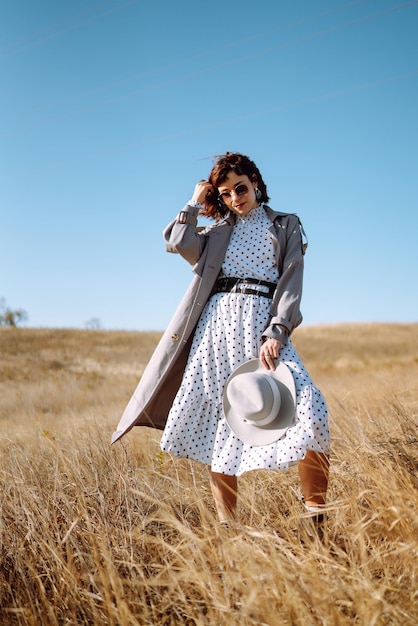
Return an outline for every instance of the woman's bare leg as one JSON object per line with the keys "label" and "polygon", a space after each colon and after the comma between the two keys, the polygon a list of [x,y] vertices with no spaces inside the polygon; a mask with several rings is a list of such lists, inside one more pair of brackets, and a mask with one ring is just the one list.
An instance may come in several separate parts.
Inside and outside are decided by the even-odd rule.
{"label": "woman's bare leg", "polygon": [[214,472],[209,467],[210,484],[218,516],[220,522],[227,522],[235,519],[237,504],[237,477]]}
{"label": "woman's bare leg", "polygon": [[[305,504],[311,507],[317,507],[324,506],[328,484],[329,468],[329,460],[326,455],[313,451],[307,451],[305,458],[299,462],[298,467]],[[209,472],[211,488],[214,499],[219,521],[223,522],[235,520],[237,504],[237,477],[214,472],[209,467]]]}
{"label": "woman's bare leg", "polygon": [[320,507],[325,505],[326,495],[328,485],[329,467],[329,458],[324,454],[309,450],[303,460],[299,461],[298,466],[299,474],[301,481],[301,487],[306,507]]}

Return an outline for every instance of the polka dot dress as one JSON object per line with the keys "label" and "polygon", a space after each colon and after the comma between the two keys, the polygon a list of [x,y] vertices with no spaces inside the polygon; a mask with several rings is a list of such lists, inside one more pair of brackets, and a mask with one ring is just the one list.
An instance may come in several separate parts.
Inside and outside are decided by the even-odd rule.
{"label": "polka dot dress", "polygon": [[[196,329],[182,382],[174,401],[161,440],[162,450],[207,464],[216,472],[237,476],[254,469],[286,469],[305,457],[307,449],[329,454],[329,435],[326,402],[319,389],[315,387],[290,340],[281,350],[279,357],[291,370],[295,381],[297,400],[295,421],[281,440],[266,446],[253,446],[243,443],[232,433],[224,417],[222,407],[222,394],[227,378],[236,367],[249,359],[258,357],[262,335],[269,317],[270,299],[259,295],[227,293],[218,293],[211,297],[204,308]],[[270,228],[272,223],[261,205],[242,218],[238,217],[222,267],[222,275],[252,278],[276,282],[278,274]]]}

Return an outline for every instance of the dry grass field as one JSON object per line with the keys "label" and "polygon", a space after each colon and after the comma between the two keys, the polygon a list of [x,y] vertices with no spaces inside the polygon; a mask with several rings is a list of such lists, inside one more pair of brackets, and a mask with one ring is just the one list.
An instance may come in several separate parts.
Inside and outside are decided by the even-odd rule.
{"label": "dry grass field", "polygon": [[0,329],[0,481],[0,625],[128,625],[251,626],[371,625],[415,626],[418,622],[418,440],[417,417],[418,385],[418,324],[369,324],[298,328],[293,339],[311,374],[328,398],[333,447],[326,536],[323,542],[304,540],[299,531],[299,483],[296,468],[285,473],[251,472],[240,478],[239,524],[228,530],[217,523],[204,467],[161,454],[158,430],[136,428],[112,448],[109,439],[158,339],[158,333],[136,333],[35,329]]}

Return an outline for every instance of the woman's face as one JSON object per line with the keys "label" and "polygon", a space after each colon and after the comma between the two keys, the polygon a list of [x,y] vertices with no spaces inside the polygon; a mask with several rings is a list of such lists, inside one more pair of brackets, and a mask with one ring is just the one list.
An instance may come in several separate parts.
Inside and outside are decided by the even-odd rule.
{"label": "woman's face", "polygon": [[242,216],[246,216],[254,208],[259,205],[255,195],[256,182],[251,182],[247,175],[239,175],[235,172],[231,171],[224,182],[218,188],[219,195],[229,209]]}

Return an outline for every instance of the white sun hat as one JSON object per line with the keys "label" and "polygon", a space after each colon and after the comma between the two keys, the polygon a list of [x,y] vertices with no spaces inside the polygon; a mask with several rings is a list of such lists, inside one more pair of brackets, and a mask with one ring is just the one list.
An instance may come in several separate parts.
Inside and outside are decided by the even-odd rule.
{"label": "white sun hat", "polygon": [[258,446],[271,444],[283,437],[294,419],[296,408],[296,394],[294,378],[290,370],[283,362],[275,361],[276,370],[268,370],[264,367],[259,359],[253,359],[238,366],[229,377],[226,383],[223,395],[223,408],[227,423],[236,436],[245,443]]}

